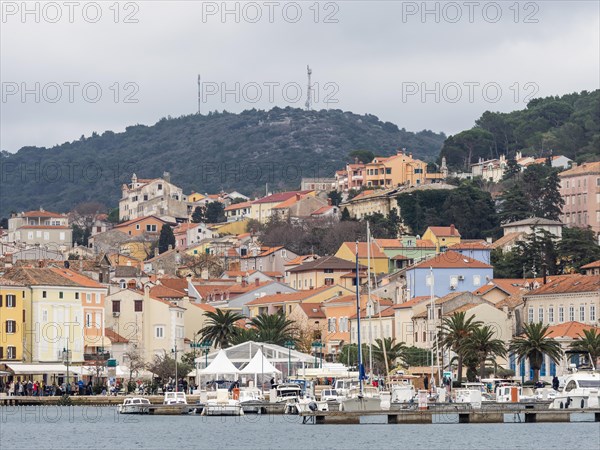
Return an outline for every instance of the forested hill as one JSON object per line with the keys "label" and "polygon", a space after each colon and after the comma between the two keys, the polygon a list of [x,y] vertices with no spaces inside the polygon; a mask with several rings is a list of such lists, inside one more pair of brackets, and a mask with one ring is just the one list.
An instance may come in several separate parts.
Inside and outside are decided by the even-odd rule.
{"label": "forested hill", "polygon": [[555,155],[564,155],[580,163],[586,161],[600,159],[600,89],[591,92],[585,91],[565,95],[534,99],[528,102],[526,109],[505,113],[485,111],[476,122],[473,128],[449,137],[445,142],[440,157],[445,156],[450,167],[461,170],[468,170],[469,164],[477,162],[479,158],[492,159],[504,154],[513,157],[517,151],[522,151],[524,155],[547,157],[551,152]]}
{"label": "forested hill", "polygon": [[355,150],[367,150],[383,157],[404,147],[416,157],[429,161],[437,159],[445,136],[431,131],[409,132],[389,122],[382,122],[374,115],[359,115],[339,110],[306,111],[292,108],[275,108],[269,111],[250,110],[237,114],[224,112],[164,119],[151,126],[138,125],[128,127],[124,133],[104,132],[50,148],[24,147],[13,155],[3,151],[0,160],[2,167],[0,217],[11,212],[43,207],[48,210],[66,211],[82,201],[95,200],[114,207],[120,197],[120,185],[129,180],[133,171],[141,178],[161,176],[165,170],[171,173],[171,180],[186,191],[211,192],[222,189],[235,189],[246,194],[263,193],[268,182],[269,190],[299,187],[301,177],[330,176],[349,159],[348,154]]}

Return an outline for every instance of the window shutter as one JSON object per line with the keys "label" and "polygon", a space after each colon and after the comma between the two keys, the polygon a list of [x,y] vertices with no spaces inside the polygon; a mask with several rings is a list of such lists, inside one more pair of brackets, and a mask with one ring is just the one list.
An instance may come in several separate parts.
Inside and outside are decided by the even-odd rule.
{"label": "window shutter", "polygon": [[0,359],[4,359],[3,351],[3,347],[0,346]]}
{"label": "window shutter", "polygon": [[3,305],[3,295],[0,295],[0,307],[4,306]]}

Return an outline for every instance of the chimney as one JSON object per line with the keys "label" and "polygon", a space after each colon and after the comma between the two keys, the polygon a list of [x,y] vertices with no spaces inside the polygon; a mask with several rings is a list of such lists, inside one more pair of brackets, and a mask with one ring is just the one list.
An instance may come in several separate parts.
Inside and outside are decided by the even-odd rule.
{"label": "chimney", "polygon": [[247,283],[246,278],[242,278],[241,284],[241,288],[242,286],[243,288],[247,286]]}
{"label": "chimney", "polygon": [[41,268],[45,267],[45,263],[44,260],[40,259],[38,262],[38,267]]}
{"label": "chimney", "polygon": [[260,285],[260,281],[258,277],[256,277],[255,280],[255,286],[259,287],[258,286]]}
{"label": "chimney", "polygon": [[301,197],[300,193],[296,193],[296,201],[298,201],[302,198]]}
{"label": "chimney", "polygon": [[488,244],[492,244],[493,243],[492,238],[493,237],[488,237],[487,236],[486,241]]}
{"label": "chimney", "polygon": [[542,265],[542,271],[543,281],[543,285],[547,284],[547,264],[544,262]]}
{"label": "chimney", "polygon": [[450,226],[450,230],[451,236],[454,236],[455,234],[455,228],[454,224],[451,224]]}
{"label": "chimney", "polygon": [[170,173],[166,171],[163,173],[163,177],[162,177],[165,181],[170,183]]}
{"label": "chimney", "polygon": [[573,168],[578,167],[578,163],[577,163],[573,161],[572,163],[571,161],[571,168]]}

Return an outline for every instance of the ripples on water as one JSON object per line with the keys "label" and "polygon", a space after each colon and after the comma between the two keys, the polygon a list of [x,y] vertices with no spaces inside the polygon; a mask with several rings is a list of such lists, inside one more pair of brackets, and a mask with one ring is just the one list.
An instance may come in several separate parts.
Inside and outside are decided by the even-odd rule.
{"label": "ripples on water", "polygon": [[518,424],[444,424],[422,425],[384,425],[386,418],[369,418],[369,424],[351,425],[303,425],[297,416],[261,416],[227,417],[175,416],[120,416],[114,407],[0,407],[0,449],[65,448],[96,448],[119,449],[142,448],[199,448],[206,449],[229,448],[258,449],[353,449],[357,448],[380,449],[495,449],[600,449],[600,425],[596,423]]}

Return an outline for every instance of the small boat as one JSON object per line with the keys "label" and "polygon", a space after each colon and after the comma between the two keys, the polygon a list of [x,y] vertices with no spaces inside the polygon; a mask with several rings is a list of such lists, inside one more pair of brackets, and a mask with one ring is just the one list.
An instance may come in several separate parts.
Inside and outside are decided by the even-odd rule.
{"label": "small boat", "polygon": [[264,396],[258,388],[240,388],[239,395],[238,399],[242,406],[244,413],[255,413],[259,414],[265,411],[265,407],[261,405],[265,400]]}
{"label": "small boat", "polygon": [[483,399],[483,393],[485,389],[484,385],[480,383],[464,383],[464,387],[455,389],[454,391],[455,401],[457,403],[466,403],[470,404],[472,408],[477,409],[481,408]]}
{"label": "small boat", "polygon": [[226,389],[218,389],[216,399],[212,399],[207,401],[204,406],[201,415],[208,416],[241,416],[245,414],[241,403],[239,400],[231,399],[229,396],[229,391]]}
{"label": "small boat", "polygon": [[554,409],[582,408],[580,409],[596,408],[600,407],[600,373],[592,371],[582,371],[580,372],[575,372],[567,377],[565,381],[565,386],[562,392],[557,393],[549,408]]}
{"label": "small boat", "polygon": [[335,402],[339,403],[344,397],[343,395],[340,395],[336,389],[323,389],[320,394],[320,400],[326,402]]}
{"label": "small boat", "polygon": [[166,405],[176,405],[178,404],[187,405],[187,398],[185,393],[180,391],[178,392],[166,392],[164,397],[163,404]]}
{"label": "small boat", "polygon": [[522,387],[514,383],[503,383],[497,385],[495,393],[495,398],[496,402],[503,403],[517,403],[521,401],[523,396],[523,391]]}
{"label": "small boat", "polygon": [[125,398],[122,404],[118,406],[118,414],[149,414],[149,408],[151,404],[149,400],[145,398],[135,397],[128,397],[130,398]]}

